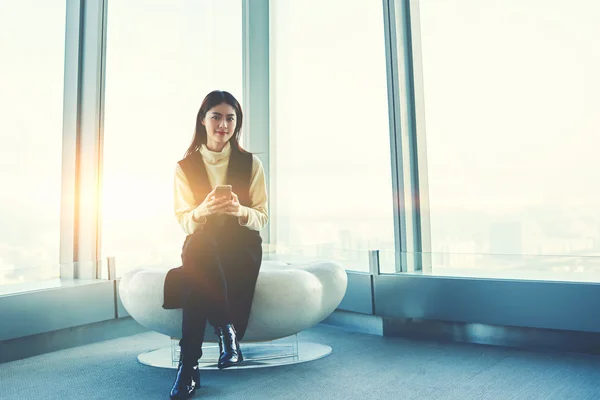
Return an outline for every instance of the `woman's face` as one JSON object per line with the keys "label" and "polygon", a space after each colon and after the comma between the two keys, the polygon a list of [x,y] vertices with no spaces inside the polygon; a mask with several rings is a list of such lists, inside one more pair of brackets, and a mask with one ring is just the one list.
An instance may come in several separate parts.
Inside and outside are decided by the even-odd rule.
{"label": "woman's face", "polygon": [[225,103],[222,103],[210,109],[209,109],[202,123],[206,128],[207,134],[207,146],[210,150],[217,151],[221,151],[225,145],[233,135],[237,124],[235,110],[233,107]]}

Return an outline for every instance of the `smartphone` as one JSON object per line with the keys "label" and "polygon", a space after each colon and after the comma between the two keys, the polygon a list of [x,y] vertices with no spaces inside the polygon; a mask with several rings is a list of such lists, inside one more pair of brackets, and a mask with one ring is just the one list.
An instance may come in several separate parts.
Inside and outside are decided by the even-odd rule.
{"label": "smartphone", "polygon": [[215,198],[226,197],[228,200],[231,199],[232,187],[231,185],[218,185],[215,189]]}

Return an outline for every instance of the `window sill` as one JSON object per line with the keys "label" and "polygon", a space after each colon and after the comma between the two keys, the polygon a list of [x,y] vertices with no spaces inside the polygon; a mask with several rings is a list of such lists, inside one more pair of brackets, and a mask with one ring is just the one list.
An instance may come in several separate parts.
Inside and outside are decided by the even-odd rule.
{"label": "window sill", "polygon": [[4,296],[11,295],[48,290],[71,287],[83,286],[107,282],[107,280],[91,279],[86,280],[82,279],[65,279],[55,278],[51,279],[5,285],[0,285],[0,297]]}
{"label": "window sill", "polygon": [[534,281],[539,282],[561,282],[584,283],[595,283],[600,284],[600,272],[594,271],[565,271],[522,269],[517,270],[512,268],[502,269],[466,268],[434,268],[433,271],[426,271],[404,272],[400,274],[408,275],[438,277],[483,279],[506,280]]}
{"label": "window sill", "polygon": [[3,288],[0,297],[0,319],[2,323],[0,330],[0,341],[23,337],[115,319],[118,315],[117,292],[117,286],[115,281],[103,280],[71,280],[52,279],[52,280],[12,285]]}

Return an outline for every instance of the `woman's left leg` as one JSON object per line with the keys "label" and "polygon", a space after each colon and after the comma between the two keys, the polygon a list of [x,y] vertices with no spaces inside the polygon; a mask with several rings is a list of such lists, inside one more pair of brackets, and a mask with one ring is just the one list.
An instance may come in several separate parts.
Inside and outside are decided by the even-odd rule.
{"label": "woman's left leg", "polygon": [[221,263],[227,284],[227,295],[229,307],[229,318],[235,326],[237,335],[241,341],[245,333],[252,304],[257,279],[262,259],[262,240],[257,231],[251,231],[247,228],[243,227],[238,227],[238,232],[234,235],[235,241],[229,242],[236,247],[227,249],[227,242],[220,242],[221,249],[220,252],[223,255]]}
{"label": "woman's left leg", "polygon": [[262,241],[257,232],[252,232],[245,228],[239,226],[228,232],[228,240],[219,240],[221,259],[221,265],[225,280],[229,310],[228,316],[230,323],[224,325],[214,324],[216,333],[219,337],[220,351],[219,368],[221,369],[238,364],[243,361],[243,357],[239,342],[245,333],[250,312],[255,287],[262,256]]}

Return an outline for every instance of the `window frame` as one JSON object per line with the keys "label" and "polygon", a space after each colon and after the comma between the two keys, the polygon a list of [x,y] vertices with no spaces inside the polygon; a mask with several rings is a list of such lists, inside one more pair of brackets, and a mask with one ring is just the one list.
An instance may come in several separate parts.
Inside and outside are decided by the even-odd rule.
{"label": "window frame", "polygon": [[[345,299],[339,309],[392,318],[408,318],[596,332],[600,332],[600,322],[591,305],[600,297],[600,282],[549,282],[512,279],[441,277],[426,274],[427,260],[418,257],[411,267],[393,274],[379,274],[377,256],[374,252],[370,258],[370,273],[348,271],[349,283]],[[64,94],[60,260],[62,282],[97,283],[97,270],[103,264],[97,259],[100,248],[99,194],[102,154],[107,0],[68,0],[65,40],[65,84]],[[394,203],[397,247],[401,254],[423,255],[429,252],[430,242],[423,93],[418,0],[383,0],[388,75],[388,93],[392,94],[390,117],[394,123],[390,131],[394,193],[401,193]],[[269,29],[269,0],[243,0],[244,24],[244,98],[248,122],[244,144],[252,151],[264,151],[273,143],[269,130],[271,101],[269,79],[270,74]],[[69,300],[69,307],[81,310],[99,307],[103,310],[91,319],[64,322],[65,327],[126,316],[122,311],[111,314],[105,306],[118,304],[117,280],[111,290],[102,289],[102,294],[87,296],[84,302]],[[64,314],[63,308],[46,308],[35,292],[17,294],[23,305],[18,315],[33,310],[42,311],[46,317],[35,329],[36,334],[61,328],[51,324],[53,315]],[[269,181],[271,154],[267,151],[259,155],[265,166],[268,188],[272,191]],[[10,310],[14,296],[0,296],[0,310]],[[419,198],[418,204],[402,211],[407,198]],[[11,337],[27,336],[34,331],[15,332]],[[276,211],[271,207],[271,229],[277,218]],[[273,241],[272,231],[266,230],[266,242]],[[74,290],[65,285],[55,291]],[[410,223],[403,222],[403,218],[412,218]],[[89,211],[91,218],[82,218]]]}

